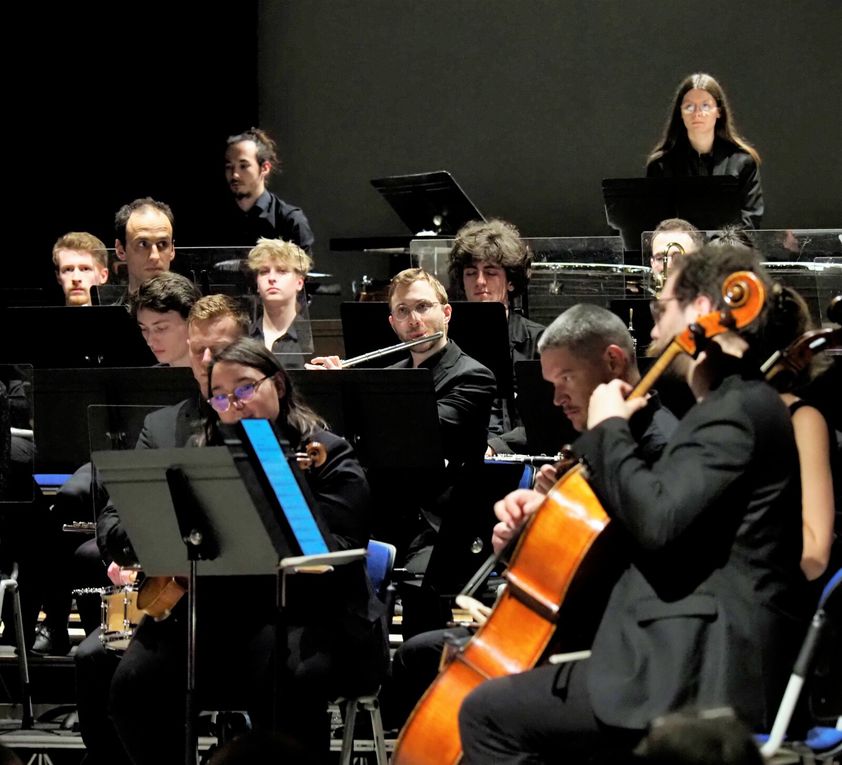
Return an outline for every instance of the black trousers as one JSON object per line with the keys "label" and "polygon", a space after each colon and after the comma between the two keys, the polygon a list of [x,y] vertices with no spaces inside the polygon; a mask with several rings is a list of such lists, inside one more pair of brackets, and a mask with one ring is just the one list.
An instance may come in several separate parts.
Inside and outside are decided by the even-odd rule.
{"label": "black trousers", "polygon": [[485,765],[489,763],[519,765],[542,763],[621,763],[646,732],[612,728],[601,723],[593,713],[585,685],[586,660],[558,666],[546,665],[522,674],[509,676],[485,682],[466,697],[459,712],[459,725],[465,765]]}
{"label": "black trousers", "polygon": [[80,644],[75,655],[77,708],[81,736],[86,748],[85,765],[105,765],[129,761],[110,718],[108,705],[111,683],[123,653],[105,649],[99,638],[100,630],[96,629]]}

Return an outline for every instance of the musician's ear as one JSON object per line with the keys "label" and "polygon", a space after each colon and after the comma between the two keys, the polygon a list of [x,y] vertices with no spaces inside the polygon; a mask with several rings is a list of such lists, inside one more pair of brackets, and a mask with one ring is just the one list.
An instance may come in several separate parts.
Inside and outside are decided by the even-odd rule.
{"label": "musician's ear", "polygon": [[716,310],[710,297],[699,293],[693,301],[692,305],[698,312],[701,317],[711,313]]}
{"label": "musician's ear", "polygon": [[449,324],[452,312],[452,306],[448,303],[442,306],[442,310],[444,318],[445,325]]}
{"label": "musician's ear", "polygon": [[286,393],[286,389],[284,381],[280,372],[274,375],[273,380],[277,394],[279,400],[283,399]]}
{"label": "musician's ear", "polygon": [[393,316],[390,314],[388,318],[390,326],[396,334],[398,334],[397,329],[395,326],[395,322]]}
{"label": "musician's ear", "polygon": [[628,364],[628,358],[626,352],[616,344],[609,344],[604,351],[604,357],[608,369],[611,375],[615,378],[623,378]]}

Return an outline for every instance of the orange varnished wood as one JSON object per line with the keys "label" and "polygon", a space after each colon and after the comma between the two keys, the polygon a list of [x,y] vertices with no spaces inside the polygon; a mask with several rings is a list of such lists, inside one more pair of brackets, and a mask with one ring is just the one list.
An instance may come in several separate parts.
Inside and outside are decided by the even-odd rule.
{"label": "orange varnished wood", "polygon": [[439,675],[415,709],[401,732],[392,761],[393,765],[455,764],[461,757],[457,712],[466,695],[485,680],[526,671],[537,664],[556,630],[556,616],[580,563],[609,520],[585,479],[581,468],[576,467],[562,477],[530,520],[527,532],[521,536],[506,576],[509,583],[489,618],[468,644]]}
{"label": "orange varnished wood", "polygon": [[[528,522],[513,553],[506,577],[509,583],[486,622],[438,676],[417,705],[400,734],[392,761],[392,765],[454,765],[462,758],[458,727],[458,711],[465,697],[485,680],[526,671],[537,665],[557,631],[559,613],[575,577],[595,543],[609,524],[610,520],[586,480],[584,469],[578,465],[561,477]],[[698,318],[696,323],[708,338],[748,324],[760,314],[766,293],[760,280],[750,272],[737,272],[726,279],[722,292],[729,309]],[[697,350],[695,333],[689,329],[676,337],[631,394],[634,398],[645,395],[669,363],[682,352],[694,354]]]}

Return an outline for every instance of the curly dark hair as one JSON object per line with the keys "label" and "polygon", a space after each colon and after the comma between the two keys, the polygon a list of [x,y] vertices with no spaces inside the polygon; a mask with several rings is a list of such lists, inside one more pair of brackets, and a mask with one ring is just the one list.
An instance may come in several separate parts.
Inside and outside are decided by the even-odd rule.
{"label": "curly dark hair", "polygon": [[452,289],[457,295],[464,296],[463,277],[464,269],[471,266],[473,262],[488,263],[500,266],[505,270],[507,279],[512,285],[511,296],[516,297],[525,291],[529,280],[532,254],[523,241],[517,228],[512,224],[500,219],[492,219],[488,221],[471,221],[458,231],[449,256],[450,262],[448,270]]}

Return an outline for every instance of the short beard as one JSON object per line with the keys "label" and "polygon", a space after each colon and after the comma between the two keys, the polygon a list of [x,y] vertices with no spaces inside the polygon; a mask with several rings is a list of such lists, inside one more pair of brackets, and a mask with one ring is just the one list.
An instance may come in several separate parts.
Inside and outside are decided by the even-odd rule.
{"label": "short beard", "polygon": [[252,196],[250,192],[238,192],[236,191],[232,193],[237,201],[250,198]]}

